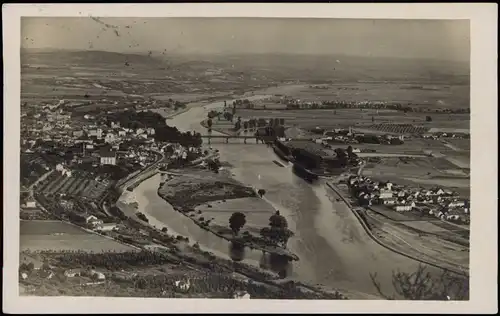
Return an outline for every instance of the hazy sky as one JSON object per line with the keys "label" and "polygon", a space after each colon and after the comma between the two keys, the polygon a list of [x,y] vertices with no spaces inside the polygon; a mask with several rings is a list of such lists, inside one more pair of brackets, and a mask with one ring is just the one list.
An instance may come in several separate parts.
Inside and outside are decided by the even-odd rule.
{"label": "hazy sky", "polygon": [[468,20],[425,20],[369,20],[323,19],[231,18],[103,18],[95,19],[88,17],[50,18],[24,17],[21,24],[22,47],[33,48],[88,49],[122,52],[139,51],[161,51],[183,53],[279,53],[322,54],[345,54],[349,55],[417,58],[431,58],[449,60],[469,61],[470,51],[470,29]]}

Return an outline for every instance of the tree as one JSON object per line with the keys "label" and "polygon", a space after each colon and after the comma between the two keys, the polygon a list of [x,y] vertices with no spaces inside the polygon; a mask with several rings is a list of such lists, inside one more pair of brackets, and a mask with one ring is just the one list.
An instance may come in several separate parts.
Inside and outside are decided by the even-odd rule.
{"label": "tree", "polygon": [[258,193],[258,194],[261,198],[265,195],[266,191],[263,189],[259,189],[257,193]]}
{"label": "tree", "polygon": [[[469,277],[464,275],[453,274],[444,269],[440,276],[433,276],[428,272],[426,272],[426,266],[420,264],[415,272],[410,273],[397,271],[392,274],[392,282],[395,292],[404,299],[411,300],[469,300]],[[388,295],[382,291],[380,283],[377,279],[377,273],[370,273],[371,279],[379,294],[386,299],[393,300],[398,299],[393,295]]]}
{"label": "tree", "polygon": [[32,272],[34,270],[34,266],[33,262],[31,262],[26,265],[26,269],[28,272]]}
{"label": "tree", "polygon": [[246,215],[240,212],[236,212],[232,214],[229,220],[230,227],[234,234],[237,235],[241,229],[246,223]]}
{"label": "tree", "polygon": [[260,233],[262,237],[266,238],[275,243],[281,246],[285,247],[288,240],[292,235],[293,237],[293,232],[288,229],[288,224],[285,218],[281,216],[279,211],[275,211],[277,212],[271,216],[269,220],[269,227],[265,227],[261,229]]}
{"label": "tree", "polygon": [[49,263],[46,261],[45,261],[42,266],[41,269],[41,270],[46,271],[52,270],[51,269]]}
{"label": "tree", "polygon": [[140,289],[146,289],[147,287],[147,281],[145,279],[141,278],[139,279],[135,282],[135,286]]}
{"label": "tree", "polygon": [[212,120],[210,117],[207,121],[207,125],[210,130],[213,124]]}
{"label": "tree", "polygon": [[93,273],[90,277],[93,282],[94,280],[94,282],[98,280],[98,274],[97,273]]}
{"label": "tree", "polygon": [[426,122],[431,122],[432,121],[432,117],[430,116],[426,116]]}
{"label": "tree", "polygon": [[280,125],[279,118],[275,118],[272,126],[274,127],[278,127]]}
{"label": "tree", "polygon": [[249,127],[249,122],[248,121],[244,121],[243,124],[244,130],[247,130]]}
{"label": "tree", "polygon": [[288,228],[288,224],[285,218],[281,215],[280,214],[279,210],[269,218],[269,226],[272,228],[280,229],[284,229]]}

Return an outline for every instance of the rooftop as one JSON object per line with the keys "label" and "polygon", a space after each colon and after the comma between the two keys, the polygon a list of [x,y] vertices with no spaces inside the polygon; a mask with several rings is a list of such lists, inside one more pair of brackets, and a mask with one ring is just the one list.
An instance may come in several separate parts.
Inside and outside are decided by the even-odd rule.
{"label": "rooftop", "polygon": [[100,151],[100,156],[103,157],[112,158],[116,157],[116,151],[112,150],[108,148],[101,148]]}

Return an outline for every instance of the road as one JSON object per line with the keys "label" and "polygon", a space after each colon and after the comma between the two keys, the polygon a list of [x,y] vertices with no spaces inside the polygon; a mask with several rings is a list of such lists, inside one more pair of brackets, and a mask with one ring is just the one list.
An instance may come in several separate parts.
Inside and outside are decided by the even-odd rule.
{"label": "road", "polygon": [[[356,217],[362,225],[364,229],[370,238],[374,240],[376,243],[393,252],[414,260],[434,267],[440,269],[446,269],[461,275],[465,273],[461,267],[457,267],[457,269],[450,269],[447,267],[443,267],[439,265],[429,261],[425,260],[420,257],[416,257],[399,250],[387,245],[374,235],[364,221],[360,216],[355,209],[351,204],[344,196],[334,184],[328,183],[328,186],[333,190],[334,190]],[[410,247],[418,252],[416,249],[400,237],[387,232],[394,237],[395,237],[402,241]]]}
{"label": "road", "polygon": [[164,162],[165,158],[163,154],[158,152],[154,152],[157,154],[161,154],[161,158],[159,158],[152,164],[145,168],[140,172],[134,176],[118,186],[118,190],[123,190],[132,185],[136,182],[138,178],[140,178],[145,174],[152,171],[152,170],[157,169],[159,164],[163,162]]}

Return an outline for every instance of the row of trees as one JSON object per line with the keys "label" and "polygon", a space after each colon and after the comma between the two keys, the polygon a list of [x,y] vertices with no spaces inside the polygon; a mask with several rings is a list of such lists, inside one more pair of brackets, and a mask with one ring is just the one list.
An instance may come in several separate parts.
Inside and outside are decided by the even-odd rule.
{"label": "row of trees", "polygon": [[134,129],[141,128],[154,128],[155,132],[154,138],[158,141],[165,142],[178,143],[186,147],[192,146],[195,147],[200,147],[202,144],[201,134],[198,133],[184,132],[179,131],[176,127],[168,126],[164,118],[160,114],[150,111],[144,111],[138,112],[130,110],[120,112],[116,112],[107,114],[106,119],[109,122],[119,122],[122,127]]}
{"label": "row of trees", "polygon": [[[276,211],[269,219],[269,226],[261,229],[260,234],[262,237],[276,245],[283,247],[286,247],[287,242],[290,237],[293,236],[293,232],[288,229],[288,225],[287,221],[285,217],[281,215],[279,211]],[[240,231],[246,223],[246,217],[244,213],[240,212],[236,212],[231,215],[229,222],[229,226],[232,231],[234,235],[238,235]]]}
{"label": "row of trees", "polygon": [[[270,118],[268,122],[263,118],[243,120],[241,117],[237,117],[237,119],[234,125],[234,131],[240,131],[242,128],[244,131],[251,130],[262,127],[271,128],[266,131],[266,135],[261,136],[271,136],[284,137],[284,126],[285,122],[284,118]],[[212,131],[213,124],[213,120],[216,116],[219,120],[220,118],[221,114],[226,121],[234,122],[234,113],[226,111],[222,113],[213,110],[208,113],[208,117],[206,122],[209,133]]]}
{"label": "row of trees", "polygon": [[138,252],[131,251],[129,252],[121,252],[117,253],[111,252],[97,253],[75,252],[60,253],[55,256],[62,266],[69,267],[76,267],[74,266],[86,267],[91,266],[105,268],[111,270],[115,270],[124,269],[133,266],[162,265],[160,264],[171,263],[171,259],[160,253],[142,250]]}
{"label": "row of trees", "polygon": [[293,100],[285,100],[285,102],[287,109],[389,109],[406,112],[417,112],[426,113],[431,112],[435,113],[462,114],[470,113],[470,108],[430,108],[422,107],[421,105],[409,103],[406,105],[396,102],[391,103],[366,101],[362,102],[352,101],[326,100],[318,102],[312,102],[304,103]]}

